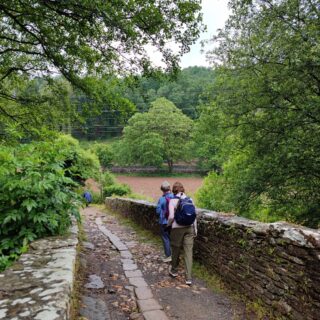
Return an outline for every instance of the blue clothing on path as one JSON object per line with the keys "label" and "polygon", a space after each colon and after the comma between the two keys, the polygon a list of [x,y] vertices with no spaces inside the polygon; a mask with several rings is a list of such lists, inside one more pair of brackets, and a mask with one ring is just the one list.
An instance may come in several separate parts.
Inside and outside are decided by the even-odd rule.
{"label": "blue clothing on path", "polygon": [[161,239],[162,239],[165,255],[166,257],[170,257],[171,255],[170,239],[170,235],[166,224],[161,224],[160,227]]}
{"label": "blue clothing on path", "polygon": [[92,196],[90,192],[89,191],[85,191],[83,195],[84,199],[85,198],[87,203],[91,203],[92,201]]}
{"label": "blue clothing on path", "polygon": [[159,224],[164,225],[162,224],[167,224],[168,222],[165,216],[165,212],[168,210],[167,206],[167,202],[166,197],[170,198],[170,199],[174,198],[174,195],[170,192],[168,192],[164,194],[159,198],[156,210],[156,212],[159,218]]}
{"label": "blue clothing on path", "polygon": [[174,196],[171,192],[168,192],[164,194],[159,198],[156,210],[157,215],[159,216],[160,232],[166,258],[171,256],[170,240],[170,236],[169,232],[167,228],[167,224],[168,222],[165,216],[166,211],[168,210],[167,206],[168,206],[166,198],[167,197],[171,199],[175,197]]}

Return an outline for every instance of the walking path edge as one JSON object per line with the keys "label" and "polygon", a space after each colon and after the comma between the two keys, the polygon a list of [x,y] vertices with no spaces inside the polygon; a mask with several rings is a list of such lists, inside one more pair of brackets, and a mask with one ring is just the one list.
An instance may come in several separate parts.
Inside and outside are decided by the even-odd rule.
{"label": "walking path edge", "polygon": [[162,307],[156,299],[154,299],[152,292],[148,285],[144,279],[141,271],[132,259],[132,255],[130,251],[124,243],[122,243],[120,239],[104,226],[100,218],[96,218],[95,222],[99,229],[110,241],[117,249],[120,253],[123,259],[121,259],[122,265],[125,275],[128,279],[130,284],[134,286],[134,291],[137,298],[137,304],[141,313],[146,320],[169,320]]}

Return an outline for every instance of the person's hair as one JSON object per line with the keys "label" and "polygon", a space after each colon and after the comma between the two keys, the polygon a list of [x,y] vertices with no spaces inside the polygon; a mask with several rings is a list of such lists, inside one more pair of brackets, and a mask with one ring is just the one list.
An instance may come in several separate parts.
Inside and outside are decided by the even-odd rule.
{"label": "person's hair", "polygon": [[175,195],[179,193],[179,192],[183,192],[184,194],[185,190],[183,186],[180,182],[175,182],[172,188],[173,195],[174,193]]}
{"label": "person's hair", "polygon": [[160,189],[164,192],[170,191],[170,186],[169,182],[165,181],[161,184],[161,185]]}
{"label": "person's hair", "polygon": [[170,191],[170,186],[166,187],[161,186],[161,188],[160,186],[161,191],[165,192]]}

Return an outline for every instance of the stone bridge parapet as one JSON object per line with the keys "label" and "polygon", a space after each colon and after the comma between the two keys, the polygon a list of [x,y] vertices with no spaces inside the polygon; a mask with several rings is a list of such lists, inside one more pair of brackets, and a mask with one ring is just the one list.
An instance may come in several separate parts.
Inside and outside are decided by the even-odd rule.
{"label": "stone bridge parapet", "polygon": [[[210,270],[220,275],[225,283],[253,301],[258,301],[270,310],[277,319],[311,320],[320,319],[320,231],[284,222],[268,223],[257,222],[233,215],[198,209],[198,235],[195,241],[194,258]],[[106,198],[105,205],[113,211],[118,212],[131,219],[145,228],[155,233],[159,232],[154,203],[120,198]]]}
{"label": "stone bridge parapet", "polygon": [[2,273],[0,273],[0,319],[9,320],[60,320],[70,319],[72,296],[78,240],[77,236],[78,232],[77,226],[75,224],[66,236],[60,237],[51,237],[38,240],[31,243],[28,252],[22,255],[20,259]]}

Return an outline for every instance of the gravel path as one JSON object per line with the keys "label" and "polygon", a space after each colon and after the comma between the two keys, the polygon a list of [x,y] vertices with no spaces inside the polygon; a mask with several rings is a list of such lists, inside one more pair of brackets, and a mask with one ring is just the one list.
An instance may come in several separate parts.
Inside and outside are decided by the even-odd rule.
{"label": "gravel path", "polygon": [[[161,261],[162,253],[159,247],[136,233],[132,228],[122,225],[115,216],[95,207],[89,207],[83,210],[84,218],[84,230],[87,236],[80,253],[81,271],[79,275],[82,279],[80,290],[81,301],[79,313],[76,319],[101,320],[107,319],[116,320],[129,319],[146,320],[171,319],[198,320],[226,320],[255,319],[246,315],[242,305],[233,301],[226,295],[222,293],[216,293],[207,288],[204,282],[198,279],[194,279],[193,287],[186,286],[184,282],[183,265],[180,270],[178,278],[173,279],[168,276],[169,265]],[[131,253],[133,261],[142,273],[142,277],[152,292],[152,297],[159,305],[162,313],[152,317],[146,317],[137,298],[136,287],[128,277],[128,273],[123,270],[124,266],[123,253],[117,249],[118,243]],[[106,233],[117,239],[112,242],[106,237]]]}

